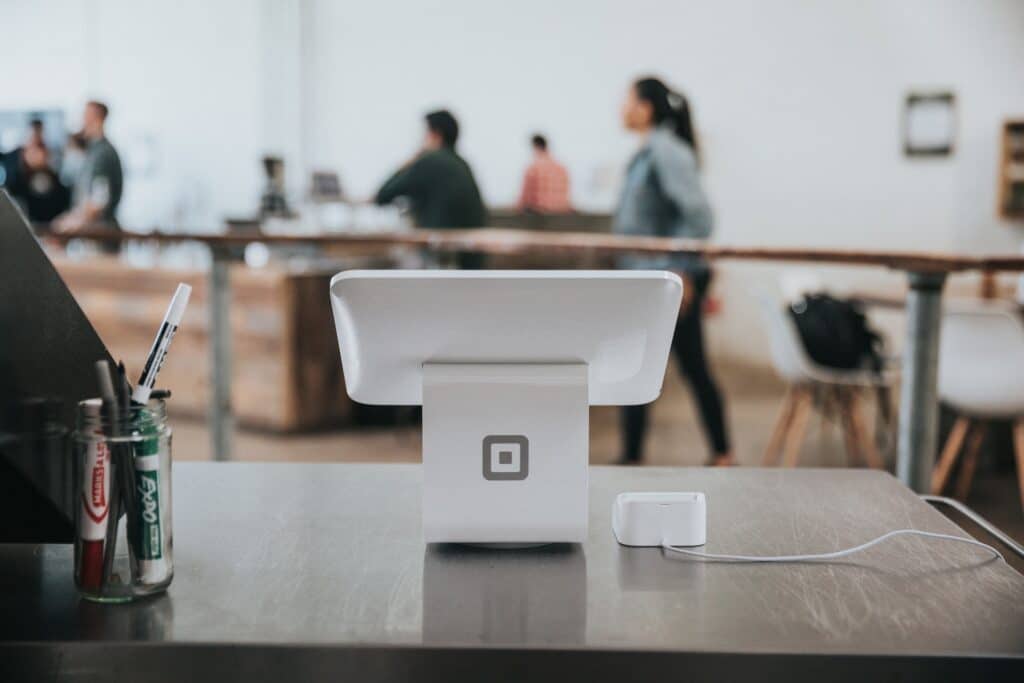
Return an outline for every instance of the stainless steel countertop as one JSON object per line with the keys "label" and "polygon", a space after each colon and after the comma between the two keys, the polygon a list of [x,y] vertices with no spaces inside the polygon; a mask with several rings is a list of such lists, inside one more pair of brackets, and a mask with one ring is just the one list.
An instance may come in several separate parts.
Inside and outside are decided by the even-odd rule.
{"label": "stainless steel countertop", "polygon": [[[887,474],[869,470],[755,469],[591,468],[591,525],[587,544],[524,550],[486,550],[457,546],[423,546],[420,528],[420,467],[415,465],[179,463],[174,470],[175,578],[168,595],[127,606],[100,606],[78,601],[73,590],[70,546],[0,546],[0,615],[0,657],[18,655],[22,675],[45,662],[56,678],[89,671],[89,648],[115,658],[125,656],[120,648],[138,641],[175,645],[210,663],[239,650],[229,645],[298,646],[331,660],[331,651],[383,653],[412,647],[417,661],[427,653],[469,648],[476,659],[490,652],[647,653],[705,655],[721,665],[722,655],[762,657],[753,674],[784,656],[813,656],[841,667],[843,662],[951,659],[1017,667],[1024,658],[1024,576],[980,550],[940,540],[901,537],[841,562],[768,565],[718,564],[664,556],[660,550],[618,547],[610,530],[611,503],[616,493],[632,490],[697,490],[708,495],[708,552],[779,554],[823,552],[853,545],[900,527],[961,534],[958,528]],[[351,668],[361,661],[346,655],[337,665]]]}

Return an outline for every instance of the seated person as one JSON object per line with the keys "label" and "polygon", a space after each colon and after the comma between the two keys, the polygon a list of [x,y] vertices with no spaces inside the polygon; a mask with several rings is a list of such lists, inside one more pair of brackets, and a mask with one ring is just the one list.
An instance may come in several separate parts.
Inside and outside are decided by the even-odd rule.
{"label": "seated person", "polygon": [[70,202],[70,193],[50,166],[48,149],[44,146],[35,144],[22,146],[17,173],[7,185],[9,191],[22,207],[30,220],[34,222],[47,223],[69,208]]}
{"label": "seated person", "polygon": [[423,228],[460,228],[481,227],[486,224],[487,216],[472,170],[465,160],[457,154],[455,147],[459,131],[458,123],[450,112],[443,110],[429,113],[425,117],[427,129],[423,149],[386,181],[376,195],[376,204],[385,205],[400,197],[406,197],[411,202],[411,211],[417,226]]}
{"label": "seated person", "polygon": [[525,174],[518,206],[519,210],[544,214],[569,213],[571,209],[569,198],[569,176],[565,167],[551,156],[547,141],[542,135],[536,134],[531,139],[534,157]]}

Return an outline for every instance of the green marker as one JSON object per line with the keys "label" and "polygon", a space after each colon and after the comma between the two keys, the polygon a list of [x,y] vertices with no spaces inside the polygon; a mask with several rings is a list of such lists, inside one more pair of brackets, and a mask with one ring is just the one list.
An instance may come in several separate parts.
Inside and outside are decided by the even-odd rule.
{"label": "green marker", "polygon": [[160,478],[160,435],[148,410],[141,410],[139,423],[142,440],[136,443],[134,460],[137,518],[136,558],[138,562],[139,577],[143,583],[159,583],[167,578],[167,564],[164,557],[164,535],[162,485]]}

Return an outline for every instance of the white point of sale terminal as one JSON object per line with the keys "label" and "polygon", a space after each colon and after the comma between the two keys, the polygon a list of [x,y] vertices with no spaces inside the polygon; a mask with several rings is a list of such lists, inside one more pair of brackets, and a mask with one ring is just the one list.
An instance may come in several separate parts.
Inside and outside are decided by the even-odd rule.
{"label": "white point of sale terminal", "polygon": [[331,279],[330,294],[348,394],[357,402],[380,405],[423,405],[423,529],[426,542],[509,543],[583,542],[588,529],[588,405],[622,405],[647,403],[659,396],[683,287],[676,274],[660,271],[390,271],[344,271]]}

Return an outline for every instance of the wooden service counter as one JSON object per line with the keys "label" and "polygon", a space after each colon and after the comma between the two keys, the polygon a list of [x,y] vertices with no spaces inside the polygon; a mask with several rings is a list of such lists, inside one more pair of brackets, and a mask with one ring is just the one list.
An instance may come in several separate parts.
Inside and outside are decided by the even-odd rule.
{"label": "wooden service counter", "polygon": [[[232,300],[230,311],[232,350],[230,397],[235,417],[243,426],[276,431],[304,430],[344,423],[351,417],[352,405],[345,391],[328,297],[328,284],[336,269],[302,269],[273,264],[257,270],[238,263],[229,266]],[[193,289],[189,307],[159,379],[159,386],[173,390],[172,410],[179,415],[205,416],[210,402],[209,305],[208,273],[201,269],[133,268],[112,257],[100,256],[79,261],[56,255],[53,260],[62,277],[115,358],[124,360],[132,376],[139,373],[177,282],[189,283]]]}
{"label": "wooden service counter", "polygon": [[1024,255],[970,254],[936,252],[720,245],[675,238],[530,231],[487,228],[470,230],[423,230],[377,233],[292,236],[142,234],[94,230],[78,233],[78,237],[125,241],[173,242],[188,239],[204,243],[212,255],[210,320],[214,366],[214,390],[210,413],[212,452],[221,460],[231,459],[231,375],[226,369],[231,365],[230,331],[224,323],[229,317],[231,251],[257,241],[281,246],[298,245],[326,250],[358,248],[415,249],[442,254],[473,252],[501,258],[542,255],[546,258],[571,257],[579,263],[623,254],[698,255],[713,262],[722,259],[852,265],[902,270],[909,284],[905,303],[906,329],[901,388],[897,472],[900,479],[915,491],[929,490],[937,443],[938,399],[937,391],[942,292],[948,275],[965,271],[992,272],[1024,272]]}

